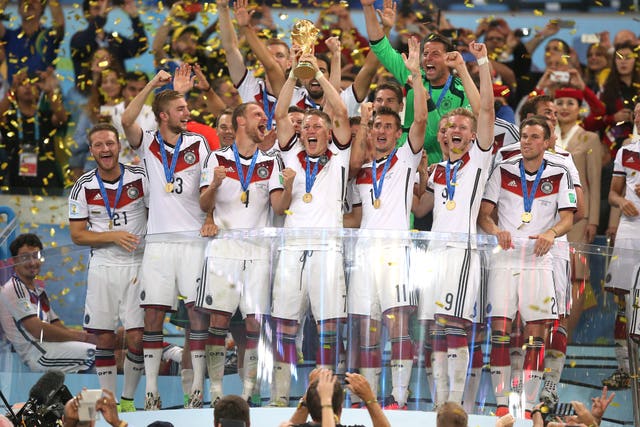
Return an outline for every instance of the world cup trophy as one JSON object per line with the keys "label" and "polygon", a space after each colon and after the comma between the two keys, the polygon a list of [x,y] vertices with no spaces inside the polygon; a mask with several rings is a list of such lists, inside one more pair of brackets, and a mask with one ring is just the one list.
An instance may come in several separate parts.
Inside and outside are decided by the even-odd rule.
{"label": "world cup trophy", "polygon": [[[311,21],[304,19],[295,22],[291,34],[292,43],[298,46],[303,54],[313,54],[319,31]],[[300,61],[294,70],[294,75],[298,78],[304,80],[314,77],[315,71],[312,64],[307,61]]]}

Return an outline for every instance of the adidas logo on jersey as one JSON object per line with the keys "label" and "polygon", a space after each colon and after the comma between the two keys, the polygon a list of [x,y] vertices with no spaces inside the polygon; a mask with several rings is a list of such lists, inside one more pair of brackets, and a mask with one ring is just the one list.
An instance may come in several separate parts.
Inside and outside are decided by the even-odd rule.
{"label": "adidas logo on jersey", "polygon": [[517,182],[516,184],[515,180],[511,180],[507,185],[507,186],[512,187],[517,187]]}
{"label": "adidas logo on jersey", "polygon": [[103,200],[103,199],[100,193],[97,193],[93,198],[93,200]]}
{"label": "adidas logo on jersey", "polygon": [[230,173],[234,173],[235,172],[234,168],[230,166],[231,167],[226,168],[226,170],[225,171]]}

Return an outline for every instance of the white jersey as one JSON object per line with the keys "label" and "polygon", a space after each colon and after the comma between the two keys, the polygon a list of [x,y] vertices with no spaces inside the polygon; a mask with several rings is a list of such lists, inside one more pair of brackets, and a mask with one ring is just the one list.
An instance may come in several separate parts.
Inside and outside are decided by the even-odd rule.
{"label": "white jersey", "polygon": [[[483,150],[478,146],[477,141],[473,141],[469,150],[460,160],[462,162],[457,171],[455,179],[454,196],[455,208],[451,210],[447,209],[446,204],[449,199],[446,182],[446,161],[437,164],[428,181],[427,190],[434,193],[433,223],[431,231],[453,233],[468,232],[475,235],[477,231],[477,219],[486,182],[489,174],[492,157],[491,149]],[[451,163],[450,168],[450,179],[454,180],[455,163]]]}
{"label": "white jersey", "polygon": [[[355,94],[353,84],[347,88],[340,92],[340,98],[347,108],[348,116],[353,117],[360,116],[360,108],[362,101],[358,101]],[[309,108],[314,109],[322,109],[322,107],[314,102],[309,96],[306,88],[296,86],[294,91],[290,106],[297,106],[304,110]]]}
{"label": "white jersey", "polygon": [[[34,291],[30,291],[27,287],[15,274],[4,284],[0,291],[0,321],[6,337],[12,344],[15,350],[23,360],[27,359],[31,353],[34,346],[39,348],[40,337],[34,337],[24,328],[22,321],[36,315],[42,322],[51,323],[59,319],[50,304],[49,299],[44,289],[44,283],[36,283]],[[46,352],[40,348],[42,354]]]}
{"label": "white jersey", "polygon": [[[238,92],[243,102],[255,102],[262,107],[267,117],[271,116],[272,120],[275,112],[275,106],[277,102],[277,97],[267,91],[265,79],[255,77],[249,70],[245,70],[245,74],[237,86]],[[265,104],[265,94],[267,95]]]}
{"label": "white jersey", "polygon": [[[111,116],[111,124],[117,129],[120,142],[121,142],[121,148],[119,156],[119,161],[124,164],[137,164],[140,160],[128,142],[121,122],[122,115],[126,107],[123,101],[113,106],[104,105],[100,107],[100,116]],[[135,122],[143,129],[156,131],[157,127],[157,122],[150,105],[143,105],[140,113],[136,118]]]}
{"label": "white jersey", "polygon": [[[69,197],[69,221],[87,220],[89,230],[96,232],[117,231],[126,231],[141,237],[145,235],[147,222],[148,182],[143,168],[138,166],[123,166],[123,174],[121,194],[117,206],[114,207],[120,180],[102,182],[107,196],[109,206],[113,215],[110,220],[104,199],[97,178],[97,169],[87,172],[80,177],[71,190]],[[91,264],[96,265],[113,265],[124,266],[140,263],[144,247],[140,244],[133,254],[114,244],[103,245],[92,249]]]}
{"label": "white jersey", "polygon": [[[214,220],[217,226],[221,229],[252,228],[261,228],[269,225],[269,219],[270,193],[275,190],[282,190],[283,186],[280,181],[280,167],[275,157],[258,150],[256,161],[246,194],[246,202],[241,202],[242,189],[232,146],[211,153],[207,159],[201,181],[201,187],[207,186],[213,181],[214,167],[223,166],[226,170],[226,177],[216,192],[214,213]],[[243,171],[243,179],[247,179],[252,159],[239,156]]]}
{"label": "white jersey", "polygon": [[493,153],[495,153],[502,148],[514,144],[519,143],[519,128],[512,123],[500,118],[496,117],[494,123],[494,136]]}
{"label": "white jersey", "polygon": [[387,172],[385,176],[379,199],[380,203],[379,208],[374,207],[375,200],[372,179],[373,174],[371,162],[364,164],[357,176],[356,180],[357,190],[354,196],[354,205],[362,205],[362,216],[361,229],[377,229],[408,230],[410,225],[410,217],[414,185],[416,178],[416,171],[421,159],[422,149],[414,154],[408,140],[403,146],[399,147],[393,157],[377,162],[376,174],[379,181],[386,163],[391,162]]}
{"label": "white jersey", "polygon": [[186,132],[182,133],[182,141],[173,179],[173,189],[170,193],[166,191],[166,179],[160,149],[166,150],[168,164],[170,165],[175,148],[165,144],[161,147],[154,131],[145,131],[138,151],[144,162],[149,183],[149,217],[147,229],[147,234],[186,232],[195,236],[199,231],[204,221],[204,214],[199,207],[199,196],[202,167],[209,153],[209,147],[204,137],[198,134]]}
{"label": "white jersey", "polygon": [[[625,198],[630,201],[635,205],[636,209],[640,210],[640,198],[635,191],[636,185],[640,185],[640,140],[637,139],[628,145],[621,147],[618,151],[614,163],[613,176],[625,177]],[[622,239],[638,239],[638,231],[640,228],[640,216],[630,217],[626,215],[621,215],[620,221],[616,237],[617,240]]]}
{"label": "white jersey", "polygon": [[296,177],[293,184],[291,204],[289,208],[290,214],[285,217],[285,227],[290,228],[306,227],[317,228],[341,228],[343,224],[343,206],[348,178],[350,153],[350,143],[343,145],[334,137],[324,155],[314,158],[310,156],[310,170],[313,171],[314,165],[318,163],[318,171],[310,192],[312,199],[307,203],[303,199],[306,193],[306,153],[298,137],[294,136],[290,142],[282,151],[283,158],[285,165],[296,172]]}
{"label": "white jersey", "polygon": [[[523,192],[520,173],[520,164],[523,159],[519,156],[502,162],[493,170],[487,183],[483,199],[497,206],[498,212],[498,228],[511,232],[512,238],[526,241],[530,236],[540,234],[550,229],[557,221],[558,211],[566,210],[575,211],[577,202],[573,182],[566,167],[550,160],[544,160],[544,168],[535,194],[530,212],[532,217],[529,223],[523,223],[521,215],[525,212]],[[527,193],[531,190],[537,173],[526,173]],[[544,266],[551,268],[551,257],[545,257]],[[529,245],[532,250],[534,245]]]}

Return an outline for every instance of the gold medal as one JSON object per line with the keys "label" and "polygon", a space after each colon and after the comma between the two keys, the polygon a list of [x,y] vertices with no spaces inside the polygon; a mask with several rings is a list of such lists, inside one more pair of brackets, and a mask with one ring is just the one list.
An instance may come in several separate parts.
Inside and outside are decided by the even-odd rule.
{"label": "gold medal", "polygon": [[109,230],[112,230],[113,228],[113,221],[111,220],[109,220],[108,225]]}
{"label": "gold medal", "polygon": [[165,184],[165,190],[168,194],[169,193],[173,192],[174,187],[173,183],[169,182]]}
{"label": "gold medal", "polygon": [[455,209],[456,205],[456,202],[453,200],[448,200],[445,205],[446,209],[450,211]]}
{"label": "gold medal", "polygon": [[248,197],[247,193],[246,191],[242,191],[240,197],[240,199],[241,203],[246,204]]}
{"label": "gold medal", "polygon": [[524,212],[521,216],[522,222],[525,223],[529,223],[532,219],[533,216],[532,216],[531,212]]}
{"label": "gold medal", "polygon": [[312,197],[313,198],[311,193],[305,193],[302,198],[303,202],[308,203],[310,203],[312,201]]}
{"label": "gold medal", "polygon": [[378,198],[376,198],[373,203],[373,207],[376,209],[379,209],[381,205],[381,200]]}

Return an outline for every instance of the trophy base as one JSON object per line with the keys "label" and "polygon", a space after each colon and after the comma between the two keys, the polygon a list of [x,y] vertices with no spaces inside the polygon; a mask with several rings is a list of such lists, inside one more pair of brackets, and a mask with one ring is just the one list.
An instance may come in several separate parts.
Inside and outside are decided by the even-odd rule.
{"label": "trophy base", "polygon": [[294,70],[294,74],[298,79],[305,80],[310,79],[314,77],[316,72],[311,63],[305,61],[299,63]]}

